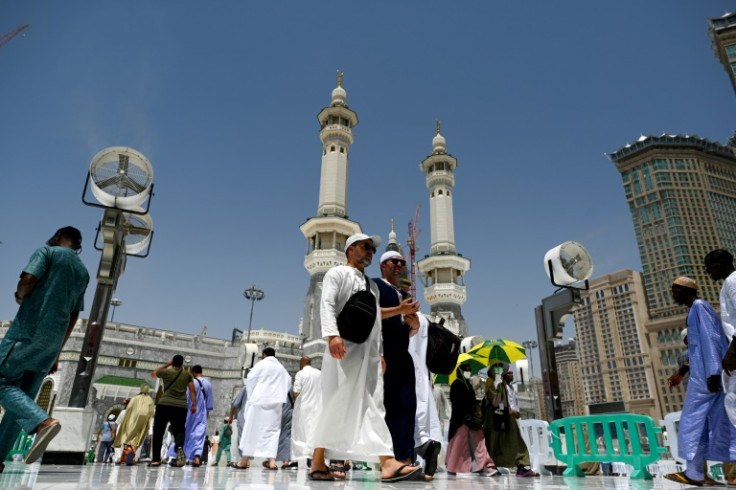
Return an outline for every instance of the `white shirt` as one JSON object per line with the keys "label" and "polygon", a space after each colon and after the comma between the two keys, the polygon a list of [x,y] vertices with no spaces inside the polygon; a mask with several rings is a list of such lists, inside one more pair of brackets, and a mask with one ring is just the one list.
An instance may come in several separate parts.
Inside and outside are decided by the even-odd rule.
{"label": "white shirt", "polygon": [[726,278],[722,287],[719,298],[722,324],[723,329],[730,345],[736,328],[736,270]]}

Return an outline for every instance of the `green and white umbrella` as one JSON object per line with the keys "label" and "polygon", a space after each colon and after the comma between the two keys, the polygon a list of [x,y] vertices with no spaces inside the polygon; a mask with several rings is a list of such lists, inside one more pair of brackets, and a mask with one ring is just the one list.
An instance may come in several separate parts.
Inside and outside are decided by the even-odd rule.
{"label": "green and white umbrella", "polygon": [[511,364],[519,360],[527,358],[525,348],[521,345],[513,341],[502,339],[491,339],[476,345],[471,348],[467,353],[486,359],[486,365],[491,366],[497,363]]}
{"label": "green and white umbrella", "polygon": [[475,374],[479,371],[487,366],[485,359],[481,357],[468,353],[464,353],[459,355],[457,364],[452,373],[448,375],[438,374],[434,376],[434,384],[444,384],[451,385],[457,378],[456,372],[458,367],[462,364],[469,365],[471,369],[471,374]]}

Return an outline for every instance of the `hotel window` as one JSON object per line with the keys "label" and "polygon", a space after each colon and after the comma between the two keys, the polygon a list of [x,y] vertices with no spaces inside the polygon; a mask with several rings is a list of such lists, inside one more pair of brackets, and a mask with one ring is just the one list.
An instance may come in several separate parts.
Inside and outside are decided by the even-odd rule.
{"label": "hotel window", "polygon": [[736,59],[736,44],[734,44],[725,47],[725,51],[728,59]]}

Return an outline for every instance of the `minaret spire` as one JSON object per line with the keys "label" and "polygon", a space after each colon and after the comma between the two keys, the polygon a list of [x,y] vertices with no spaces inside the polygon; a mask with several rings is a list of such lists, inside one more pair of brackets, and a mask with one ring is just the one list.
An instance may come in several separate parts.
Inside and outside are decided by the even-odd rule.
{"label": "minaret spire", "polygon": [[422,172],[426,174],[426,184],[430,192],[430,206],[431,240],[430,254],[416,264],[424,276],[424,296],[431,309],[432,315],[445,318],[447,327],[462,336],[468,335],[468,328],[462,315],[461,306],[466,302],[465,274],[470,268],[470,260],[457,254],[454,233],[453,202],[453,190],[455,183],[454,172],[457,166],[457,159],[446,152],[446,140],[440,133],[440,122],[436,119],[436,134],[432,140],[432,154],[424,159],[420,165]]}
{"label": "minaret spire", "polygon": [[307,242],[307,247],[304,265],[310,275],[310,284],[305,301],[300,333],[307,340],[304,353],[321,355],[324,350],[324,344],[318,345],[322,340],[320,317],[320,299],[324,274],[332,267],[346,263],[345,244],[350,235],[361,232],[359,224],[347,218],[348,171],[350,148],[353,142],[353,131],[358,122],[357,114],[347,107],[347,94],[342,86],[342,72],[338,70],[338,86],[332,90],[330,105],[322,109],[317,116],[320,126],[320,139],[322,146],[322,153],[319,198],[316,216],[309,218],[300,228]]}

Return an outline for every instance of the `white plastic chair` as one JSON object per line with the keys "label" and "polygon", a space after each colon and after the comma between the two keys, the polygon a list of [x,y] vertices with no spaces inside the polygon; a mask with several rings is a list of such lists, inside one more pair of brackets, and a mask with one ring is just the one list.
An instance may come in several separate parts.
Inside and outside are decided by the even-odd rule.
{"label": "white plastic chair", "polygon": [[519,419],[518,423],[522,437],[526,444],[529,452],[532,468],[541,473],[547,475],[551,474],[544,466],[550,458],[554,457],[553,451],[550,445],[551,435],[548,428],[548,423],[543,420],[532,419],[524,420]]}
{"label": "white plastic chair", "polygon": [[678,428],[682,412],[666,413],[664,420],[659,421],[659,425],[665,427],[666,433],[663,443],[668,449],[672,458],[682,465],[686,462],[679,457],[678,446]]}

